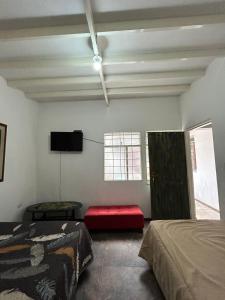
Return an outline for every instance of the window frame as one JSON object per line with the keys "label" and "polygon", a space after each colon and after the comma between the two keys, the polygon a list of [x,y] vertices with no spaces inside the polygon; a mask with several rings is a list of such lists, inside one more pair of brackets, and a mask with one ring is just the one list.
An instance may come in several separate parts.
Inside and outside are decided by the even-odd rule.
{"label": "window frame", "polygon": [[[142,139],[141,132],[129,131],[119,131],[117,132],[110,132],[104,133],[104,164],[103,168],[104,182],[132,182],[139,181],[137,182],[143,181],[143,168],[142,163],[143,165],[142,156]],[[126,167],[126,179],[106,179],[105,176],[105,160],[106,162],[105,153],[105,148],[125,148],[126,160],[126,165],[123,167]],[[139,179],[129,179],[129,174],[128,170],[129,166],[128,161],[128,152],[129,154],[128,148],[130,147],[138,147],[140,150],[140,174],[141,178]],[[117,134],[139,134],[139,145],[130,145],[132,144],[126,145],[105,145],[105,135],[110,134],[112,135]]]}

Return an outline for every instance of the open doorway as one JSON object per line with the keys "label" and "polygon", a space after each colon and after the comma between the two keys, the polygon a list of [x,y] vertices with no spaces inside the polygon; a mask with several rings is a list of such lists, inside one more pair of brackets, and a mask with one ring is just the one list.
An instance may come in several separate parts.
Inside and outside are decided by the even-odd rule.
{"label": "open doorway", "polygon": [[191,155],[193,178],[195,213],[196,219],[220,219],[220,214],[218,194],[217,181],[214,148],[212,125],[213,124],[209,123],[202,126],[196,128],[190,131],[190,137]]}

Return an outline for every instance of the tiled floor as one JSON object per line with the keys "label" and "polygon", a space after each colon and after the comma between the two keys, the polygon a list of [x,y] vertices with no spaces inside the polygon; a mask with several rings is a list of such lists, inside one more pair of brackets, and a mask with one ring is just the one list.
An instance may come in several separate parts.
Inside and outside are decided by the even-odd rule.
{"label": "tiled floor", "polygon": [[79,282],[76,296],[76,300],[164,300],[164,299],[153,273],[146,262],[138,256],[138,254],[143,236],[142,233],[132,232],[106,232],[92,234],[93,241],[94,261],[85,272],[81,275]]}
{"label": "tiled floor", "polygon": [[209,219],[218,220],[220,219],[220,215],[219,212],[216,211],[205,205],[197,200],[195,202],[196,214],[196,218],[199,219]]}

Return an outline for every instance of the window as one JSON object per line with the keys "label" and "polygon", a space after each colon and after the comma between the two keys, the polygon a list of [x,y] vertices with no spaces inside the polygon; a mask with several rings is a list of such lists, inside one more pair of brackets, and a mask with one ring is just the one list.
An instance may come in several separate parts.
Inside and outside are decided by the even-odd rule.
{"label": "window", "polygon": [[107,181],[125,181],[140,180],[142,179],[141,160],[141,142],[140,133],[136,132],[119,132],[115,133],[108,133],[104,134],[104,179]]}

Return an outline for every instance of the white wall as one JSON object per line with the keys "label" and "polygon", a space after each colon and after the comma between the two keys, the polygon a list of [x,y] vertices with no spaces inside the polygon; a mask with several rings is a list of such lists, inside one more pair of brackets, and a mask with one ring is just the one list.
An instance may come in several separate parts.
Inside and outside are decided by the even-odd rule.
{"label": "white wall", "polygon": [[36,199],[36,144],[37,124],[38,104],[26,98],[25,97],[22,92],[8,87],[3,79],[0,77],[0,122],[8,125],[8,129],[6,147],[5,170],[4,182],[0,182],[0,221],[16,221],[21,219],[23,210],[28,204],[33,203]]}
{"label": "white wall", "polygon": [[219,210],[218,195],[217,182],[215,161],[214,154],[214,146],[212,130],[211,128],[200,128],[192,131],[191,135],[194,137],[196,154],[196,163],[197,169],[193,172],[194,184],[194,189],[195,199],[199,200],[204,203],[218,210]]}
{"label": "white wall", "polygon": [[183,128],[185,129],[199,123],[209,119],[212,120],[214,139],[214,145],[217,175],[218,189],[221,213],[221,217],[225,220],[225,79],[225,58],[216,59],[209,67],[205,76],[193,84],[190,90],[181,97],[181,108],[183,124]]}
{"label": "white wall", "polygon": [[[38,201],[51,201],[59,199],[59,155],[49,151],[49,135],[51,131],[72,131],[76,129],[82,129],[86,137],[103,142],[103,136],[105,132],[122,131],[139,131],[142,135],[142,142],[145,143],[145,131],[158,130],[181,130],[181,122],[178,99],[174,98],[154,98],[156,99],[111,101],[109,108],[105,105],[104,101],[94,101],[72,102],[50,103],[40,104],[38,143]],[[62,154],[62,200],[75,201],[81,201],[84,206],[83,212],[89,205],[118,204],[129,204],[138,203],[142,208],[146,217],[150,217],[150,198],[149,187],[146,183],[145,147],[142,148],[143,170],[143,181],[137,182],[104,182],[103,177],[103,146],[101,145],[85,141],[83,154]]]}

